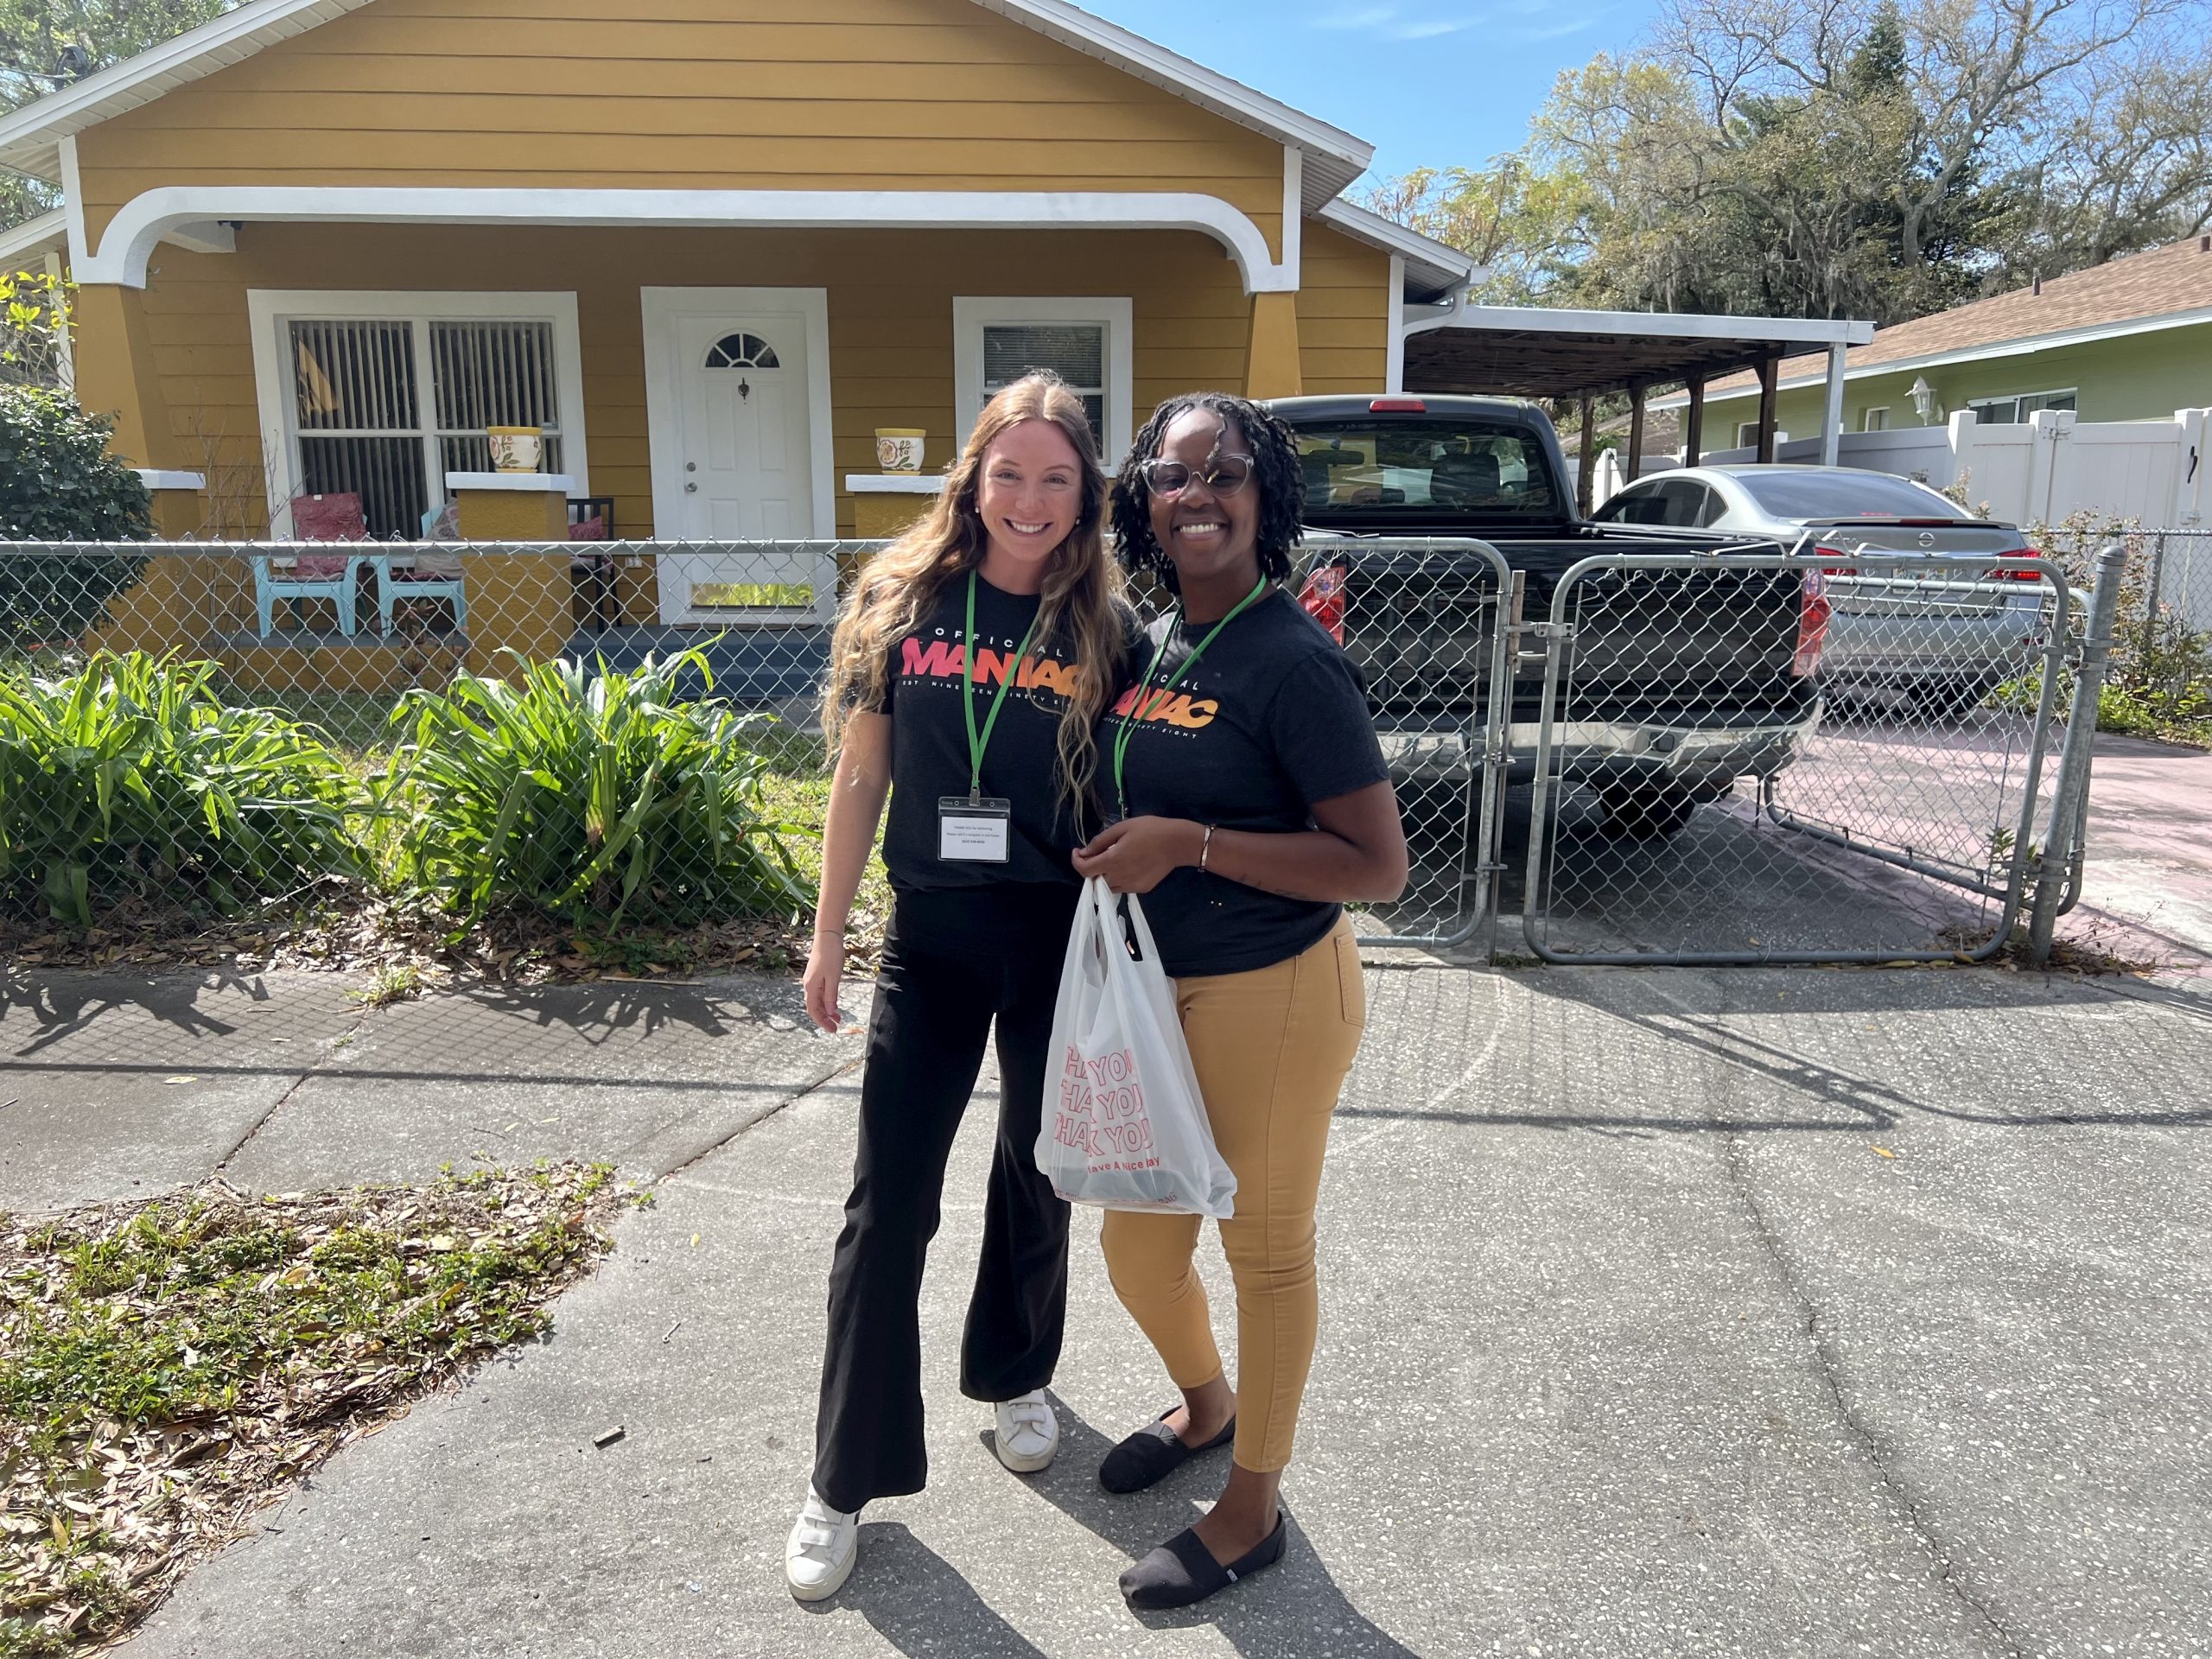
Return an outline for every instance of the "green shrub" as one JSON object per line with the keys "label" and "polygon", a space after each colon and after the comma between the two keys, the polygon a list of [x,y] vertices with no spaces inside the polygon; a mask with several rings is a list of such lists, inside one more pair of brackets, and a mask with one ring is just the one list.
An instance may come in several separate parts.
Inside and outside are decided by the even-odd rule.
{"label": "green shrub", "polygon": [[[105,450],[111,423],[81,411],[67,394],[35,387],[0,385],[0,541],[145,541],[152,536],[149,496],[134,471]],[[105,617],[108,601],[137,581],[146,562],[143,555],[25,556],[0,550],[0,651],[42,645],[73,644]]]}
{"label": "green shrub", "polygon": [[360,791],[338,758],[313,731],[267,710],[226,707],[213,690],[218,664],[102,653],[66,677],[0,675],[0,906],[20,912],[43,903],[55,918],[82,927],[117,905],[153,902],[234,912],[252,899],[288,893],[324,874],[360,874],[363,864],[346,816],[361,806]]}
{"label": "green shrub", "polygon": [[578,661],[525,665],[521,685],[464,675],[448,692],[410,691],[393,716],[403,735],[393,768],[396,831],[403,881],[474,922],[495,909],[521,907],[558,918],[574,925],[610,926],[623,920],[679,923],[802,911],[810,900],[783,837],[790,827],[768,821],[762,796],[768,766],[751,745],[761,718],[741,716],[720,702],[680,702],[678,683],[687,668],[712,685],[704,656],[694,651],[625,673],[592,671]]}

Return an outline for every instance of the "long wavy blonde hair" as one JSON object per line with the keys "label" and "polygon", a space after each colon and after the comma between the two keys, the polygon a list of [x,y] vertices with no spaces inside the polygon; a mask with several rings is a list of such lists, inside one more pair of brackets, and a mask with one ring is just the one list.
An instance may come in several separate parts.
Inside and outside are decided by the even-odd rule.
{"label": "long wavy blonde hair", "polygon": [[1007,385],[988,402],[944,486],[920,522],[870,559],[843,607],[834,632],[822,716],[826,741],[833,760],[850,711],[881,706],[892,671],[892,653],[929,612],[949,582],[982,565],[988,540],[977,505],[984,458],[995,438],[1025,420],[1050,421],[1065,434],[1079,458],[1082,501],[1075,527],[1047,563],[1033,649],[1071,653],[1075,689],[1060,716],[1057,741],[1060,792],[1072,804],[1085,799],[1098,764],[1094,728],[1115,688],[1109,682],[1125,644],[1129,612],[1119,566],[1105,552],[1104,533],[1107,482],[1082,399],[1055,375],[1039,372]]}

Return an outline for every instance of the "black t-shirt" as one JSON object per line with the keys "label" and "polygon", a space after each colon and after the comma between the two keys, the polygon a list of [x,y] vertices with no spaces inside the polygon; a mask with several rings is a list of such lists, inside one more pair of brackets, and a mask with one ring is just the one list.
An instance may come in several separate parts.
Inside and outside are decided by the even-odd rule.
{"label": "black t-shirt", "polygon": [[[1294,832],[1314,828],[1309,806],[1384,781],[1389,774],[1357,674],[1337,643],[1284,591],[1276,588],[1228,624],[1166,700],[1147,698],[1152,713],[1131,730],[1122,774],[1128,813],[1195,820],[1239,831]],[[1142,902],[1168,975],[1177,977],[1248,971],[1292,958],[1319,941],[1336,923],[1341,906],[1273,895],[1191,867],[1170,874]],[[1100,731],[1102,794],[1113,800],[1112,747],[1139,679],[1173,619],[1158,621]],[[1211,622],[1179,627],[1153,678],[1155,688],[1166,683],[1211,629]]]}
{"label": "black t-shirt", "polygon": [[979,577],[976,583],[976,626],[982,653],[976,684],[969,686],[965,636],[967,578],[948,581],[933,610],[893,649],[881,712],[892,716],[892,786],[884,845],[885,861],[894,889],[942,890],[1009,883],[1074,883],[1071,852],[1084,838],[1058,783],[1058,732],[1060,715],[1074,686],[1069,654],[1032,639],[1024,671],[1007,692],[983,758],[981,792],[1012,804],[1007,862],[947,861],[938,857],[938,806],[941,798],[969,794],[971,755],[961,697],[973,696],[976,732],[982,734],[1004,670],[1039,609],[1039,596],[1009,594]]}

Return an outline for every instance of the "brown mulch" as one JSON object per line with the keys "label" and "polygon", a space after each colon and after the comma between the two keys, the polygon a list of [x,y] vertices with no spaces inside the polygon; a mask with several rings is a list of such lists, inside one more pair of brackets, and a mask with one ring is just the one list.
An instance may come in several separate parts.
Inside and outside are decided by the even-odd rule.
{"label": "brown mulch", "polygon": [[[646,1195],[614,1185],[600,1168],[566,1164],[516,1174],[495,1170],[419,1187],[386,1186],[251,1198],[216,1179],[157,1199],[85,1206],[41,1222],[0,1217],[0,1313],[24,1351],[64,1364],[33,1338],[37,1325],[65,1329],[91,1305],[108,1328],[165,1342],[177,1357],[172,1390],[141,1413],[37,1396],[38,1377],[16,1375],[22,1358],[0,1355],[9,1412],[0,1415],[0,1653],[36,1656],[92,1653],[124,1639],[189,1567],[239,1538],[275,1527],[268,1507],[343,1446],[377,1433],[502,1346],[540,1337],[551,1327],[546,1305],[613,1247],[604,1224]],[[81,1250],[128,1247],[149,1218],[174,1229],[198,1213],[203,1236],[280,1236],[284,1254],[215,1287],[195,1276],[86,1294],[75,1287]],[[340,1268],[315,1254],[318,1246],[367,1235],[393,1239],[410,1295],[369,1304],[315,1303],[308,1322],[282,1323],[287,1306],[307,1308]],[[265,1344],[208,1358],[194,1349],[225,1316],[276,1320]],[[480,1282],[465,1277],[467,1263],[523,1261]]]}
{"label": "brown mulch", "polygon": [[[612,934],[575,930],[541,915],[495,915],[451,943],[458,922],[381,895],[334,883],[282,905],[267,905],[257,916],[211,923],[181,912],[115,912],[88,931],[0,918],[0,963],[50,969],[142,968],[157,970],[212,969],[248,972],[299,968],[379,975],[409,969],[431,982],[527,984],[670,979],[741,971],[798,976],[810,949],[810,921],[804,918],[738,919],[685,928],[629,925]],[[882,918],[857,909],[848,931],[848,972],[872,974],[880,958]]]}

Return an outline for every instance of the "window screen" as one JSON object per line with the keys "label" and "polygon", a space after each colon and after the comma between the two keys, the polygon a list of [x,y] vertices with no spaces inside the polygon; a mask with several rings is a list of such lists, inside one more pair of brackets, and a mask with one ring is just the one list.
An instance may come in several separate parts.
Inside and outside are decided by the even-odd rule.
{"label": "window screen", "polygon": [[561,420],[551,323],[541,321],[415,319],[293,321],[288,327],[295,382],[293,408],[299,447],[299,493],[357,493],[372,537],[417,537],[431,502],[443,503],[447,471],[490,471],[489,425],[539,426],[544,429],[546,470],[562,471]]}
{"label": "window screen", "polygon": [[1103,446],[1107,352],[1106,328],[1100,323],[987,323],[983,328],[982,394],[984,400],[1025,374],[1042,370],[1057,373],[1080,397],[1094,433]]}

